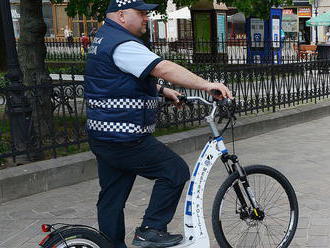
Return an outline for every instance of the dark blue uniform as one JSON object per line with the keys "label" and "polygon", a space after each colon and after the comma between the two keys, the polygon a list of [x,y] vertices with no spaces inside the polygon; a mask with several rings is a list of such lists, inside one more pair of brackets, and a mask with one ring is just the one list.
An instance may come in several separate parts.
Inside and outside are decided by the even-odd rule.
{"label": "dark blue uniform", "polygon": [[85,83],[85,96],[87,103],[87,128],[90,146],[97,159],[101,190],[97,204],[99,228],[115,242],[115,248],[127,248],[124,241],[125,235],[125,229],[123,209],[137,175],[156,180],[148,207],[143,218],[142,226],[147,226],[157,229],[166,231],[167,225],[173,217],[185,183],[190,177],[188,166],[181,158],[152,136],[156,120],[157,104],[157,94],[156,85],[151,83],[149,73],[162,59],[155,59],[138,78],[131,74],[121,71],[115,64],[112,56],[116,47],[124,42],[131,41],[142,42],[125,29],[107,18],[105,23],[100,29],[94,39],[89,52],[86,68]]}

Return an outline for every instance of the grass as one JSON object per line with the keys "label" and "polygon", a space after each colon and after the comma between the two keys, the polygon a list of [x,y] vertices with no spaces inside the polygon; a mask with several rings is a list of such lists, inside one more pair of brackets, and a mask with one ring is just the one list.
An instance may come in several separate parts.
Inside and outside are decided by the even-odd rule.
{"label": "grass", "polygon": [[83,75],[85,70],[85,66],[83,65],[69,66],[63,67],[52,66],[48,65],[48,70],[50,74],[57,74],[59,73],[66,74]]}
{"label": "grass", "polygon": [[[3,123],[5,124],[1,123],[0,132],[0,154],[5,153],[10,151],[10,144],[9,127],[9,122],[7,122]],[[0,169],[3,164],[5,164],[6,160],[4,159],[0,159]],[[5,135],[2,135],[3,134]]]}

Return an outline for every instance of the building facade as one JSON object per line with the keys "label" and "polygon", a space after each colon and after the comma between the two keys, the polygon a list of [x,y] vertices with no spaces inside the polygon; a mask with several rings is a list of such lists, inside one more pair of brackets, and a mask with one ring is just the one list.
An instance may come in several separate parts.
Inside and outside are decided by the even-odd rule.
{"label": "building facade", "polygon": [[[312,17],[322,13],[330,11],[330,0],[293,0],[293,5],[283,7],[283,30],[286,34],[286,38],[297,39],[303,43],[315,43],[317,39],[320,42],[325,42],[325,34],[329,31],[329,27],[323,26],[315,28],[306,26],[306,21]],[[62,4],[52,4],[50,0],[42,0],[44,20],[47,26],[47,30],[46,37],[59,38],[64,37],[64,31],[67,26],[72,32],[74,37],[80,37],[82,33],[89,34],[92,28],[99,28],[102,24],[96,20],[82,15],[72,18],[67,16],[65,9],[67,6],[67,0]],[[161,15],[156,18],[151,17],[150,23],[151,34],[150,39],[155,41],[160,40],[188,40],[192,39],[192,28],[191,19],[177,17],[163,21]],[[237,12],[236,8],[229,8],[227,15],[228,35],[229,38],[243,38],[245,33],[245,18],[243,14]],[[15,38],[19,38],[20,28],[19,24],[20,14],[20,0],[10,0],[15,34]],[[178,10],[172,0],[168,1],[167,13],[172,13]]]}
{"label": "building facade", "polygon": [[330,29],[326,26],[312,27],[307,27],[306,23],[309,19],[320,14],[330,11],[330,0],[293,0],[293,6],[287,6],[283,8],[283,29],[289,37],[299,38],[300,43],[321,43],[325,42],[325,33]]}
{"label": "building facade", "polygon": [[[192,40],[192,28],[191,24],[190,11],[188,10],[189,14],[189,18],[186,12],[181,11],[187,11],[188,8],[183,8],[179,11],[176,6],[172,0],[167,1],[167,7],[166,11],[168,15],[168,17],[166,21],[163,20],[163,16],[159,15],[151,15],[150,20],[151,40],[155,41],[170,40]],[[183,14],[181,16],[177,14]]]}
{"label": "building facade", "polygon": [[[47,30],[46,37],[53,37],[55,38],[60,37],[64,37],[64,31],[67,26],[73,33],[73,37],[80,37],[82,33],[88,34],[92,29],[93,27],[98,28],[101,24],[96,20],[92,18],[88,18],[85,16],[77,16],[73,18],[67,16],[65,9],[67,6],[67,0],[62,4],[53,4],[48,0],[43,0],[42,4],[43,6],[43,12],[44,20],[47,26]],[[17,38],[19,38],[20,30],[19,22],[20,16],[20,0],[10,0],[11,6],[11,10],[13,21],[15,36]]]}
{"label": "building facade", "polygon": [[[313,16],[314,16],[325,13],[330,11],[330,0],[312,0],[313,12]],[[315,42],[316,36],[316,32],[317,30],[317,34],[318,42],[324,43],[325,41],[326,43],[326,35],[325,35],[330,29],[330,27],[328,26],[320,26],[316,28],[313,28],[313,39]]]}
{"label": "building facade", "polygon": [[[95,19],[87,17],[83,15],[77,16],[73,18],[67,16],[66,9],[68,0],[65,0],[63,4],[52,4],[50,0],[42,0],[44,20],[47,26],[47,30],[46,37],[55,38],[63,38],[66,27],[73,32],[73,37],[81,37],[81,33],[89,34],[92,29],[100,27],[102,24]],[[151,40],[186,39],[192,39],[191,22],[189,19],[169,19],[167,22],[163,21],[161,16],[157,16],[160,18],[151,18],[150,22],[151,34]],[[20,27],[19,23],[20,15],[20,0],[10,0],[14,27],[15,37],[19,39],[20,33]],[[178,10],[172,0],[168,0],[167,14]]]}
{"label": "building facade", "polygon": [[310,43],[312,40],[312,31],[310,27],[306,26],[306,22],[313,16],[313,11],[312,6],[309,2],[309,0],[294,0],[292,6],[287,6],[283,7],[283,17],[282,26],[283,30],[286,34],[286,37],[294,40],[298,39],[302,43]]}

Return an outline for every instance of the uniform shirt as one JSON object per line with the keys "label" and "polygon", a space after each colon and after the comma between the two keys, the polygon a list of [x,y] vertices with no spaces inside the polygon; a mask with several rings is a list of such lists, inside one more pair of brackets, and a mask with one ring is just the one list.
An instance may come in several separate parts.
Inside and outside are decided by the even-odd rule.
{"label": "uniform shirt", "polygon": [[129,41],[121,44],[117,46],[113,54],[113,59],[116,66],[122,71],[126,73],[130,73],[138,78],[142,79],[148,76],[153,68],[160,62],[160,57],[156,54],[152,52],[145,46],[135,41]]}

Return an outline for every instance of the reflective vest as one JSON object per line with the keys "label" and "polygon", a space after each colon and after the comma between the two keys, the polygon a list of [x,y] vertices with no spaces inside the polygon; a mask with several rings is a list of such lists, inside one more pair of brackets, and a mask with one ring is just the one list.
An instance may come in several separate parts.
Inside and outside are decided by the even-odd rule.
{"label": "reflective vest", "polygon": [[122,43],[128,41],[134,41],[144,44],[137,38],[124,28],[110,19],[106,19],[105,24],[100,28],[93,41],[89,49],[85,73],[85,97],[87,105],[87,131],[90,136],[100,140],[115,142],[125,142],[134,141],[153,132],[155,128],[158,102],[156,84],[151,82],[151,78],[149,76],[142,80],[131,74],[121,71],[115,64],[113,60],[113,53],[116,47]]}

